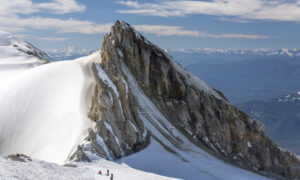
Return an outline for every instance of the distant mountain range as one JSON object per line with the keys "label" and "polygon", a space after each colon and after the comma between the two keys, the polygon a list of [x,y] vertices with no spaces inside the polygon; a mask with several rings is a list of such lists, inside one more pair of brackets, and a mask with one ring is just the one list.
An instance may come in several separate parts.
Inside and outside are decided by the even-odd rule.
{"label": "distant mountain range", "polygon": [[[197,48],[192,49],[184,49],[174,50],[166,49],[166,51],[173,56],[175,60],[179,61],[183,66],[200,62],[205,63],[203,62],[210,63],[219,63],[239,61],[244,60],[250,59],[265,58],[263,59],[270,58],[286,58],[291,59],[295,58],[300,59],[300,49],[296,48],[290,48],[268,49],[264,48],[251,50],[252,49],[237,49],[233,48],[223,49],[198,48]],[[53,58],[51,59],[58,60],[73,59],[87,55],[96,51],[92,49],[81,48],[73,45],[67,47],[63,49],[50,49],[45,52]]]}
{"label": "distant mountain range", "polygon": [[289,49],[285,48],[275,49],[268,49],[264,48],[251,50],[252,49],[236,49],[232,48],[226,49],[221,49],[199,48],[189,49],[169,50],[165,50],[169,53],[178,61],[185,66],[192,64],[199,63],[209,63],[207,64],[216,63],[233,62],[254,59],[300,59],[300,49],[295,48]]}
{"label": "distant mountain range", "polygon": [[88,55],[94,52],[94,50],[82,48],[78,47],[73,45],[63,49],[51,49],[46,51],[46,52],[52,59],[56,61],[61,60],[69,60],[74,59]]}
{"label": "distant mountain range", "polygon": [[270,49],[264,48],[256,49],[250,50],[252,49],[241,49],[235,48],[221,49],[201,48],[195,48],[193,49],[188,49],[170,50],[172,52],[194,53],[216,54],[222,54],[241,55],[256,55],[265,56],[263,55],[271,56],[276,55],[289,56],[291,57],[296,56],[300,56],[300,49],[294,48],[287,49],[289,48]]}
{"label": "distant mountain range", "polygon": [[300,70],[300,57],[291,57],[287,55],[282,57],[276,56],[263,56],[256,58],[253,56],[247,59],[247,55],[238,57],[233,55],[225,54],[224,56],[216,57],[207,55],[206,57],[198,54],[199,60],[197,60],[186,53],[186,56],[180,57],[184,60],[188,61],[193,59],[198,63],[187,65],[186,68],[191,72],[210,84],[215,88],[223,92],[229,99],[233,103],[239,103],[257,99],[260,100],[269,100],[284,94],[287,94],[291,92],[297,92],[300,88]]}
{"label": "distant mountain range", "polygon": [[258,101],[260,100],[250,101],[242,104],[238,104],[238,107],[250,115],[254,118],[262,121],[265,125],[266,132],[272,139],[296,153],[300,155],[300,140],[299,142],[300,134],[300,92],[296,93],[289,94],[275,98],[269,101]]}

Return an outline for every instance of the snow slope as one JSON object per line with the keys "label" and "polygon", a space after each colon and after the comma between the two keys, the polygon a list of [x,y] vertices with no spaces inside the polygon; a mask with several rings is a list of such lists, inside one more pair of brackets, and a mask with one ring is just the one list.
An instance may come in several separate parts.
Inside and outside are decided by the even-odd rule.
{"label": "snow slope", "polygon": [[114,175],[114,179],[119,180],[147,180],[182,179],[187,179],[191,180],[202,179],[208,180],[213,179],[220,179],[229,180],[233,179],[246,180],[250,180],[254,179],[259,180],[268,179],[253,173],[230,166],[220,162],[209,156],[196,155],[196,153],[192,154],[188,157],[190,162],[184,162],[179,158],[167,151],[156,141],[152,139],[151,144],[143,151],[121,159],[115,162],[102,159],[89,163],[79,162],[81,163],[71,163],[78,167],[68,167],[34,159],[33,161],[19,162],[0,157],[0,179],[7,179],[11,180],[18,179],[43,179],[47,180],[54,179],[94,179],[109,180],[109,177],[97,174],[100,169],[104,173],[108,168]]}
{"label": "snow slope", "polygon": [[60,164],[64,162],[73,148],[84,136],[90,122],[87,118],[86,95],[90,94],[89,92],[92,82],[91,75],[89,70],[90,61],[99,57],[100,52],[83,59],[72,61],[57,62],[39,66],[19,73],[11,78],[2,80],[0,86],[0,154],[5,156],[9,154],[20,153],[33,157]]}
{"label": "snow slope", "polygon": [[200,179],[211,180],[221,179],[226,180],[236,179],[241,180],[267,180],[268,178],[255,174],[249,171],[244,170],[227,164],[219,160],[214,157],[203,151],[197,151],[193,152],[191,151],[187,153],[181,152],[181,156],[187,161],[184,161],[179,157],[167,151],[155,140],[153,138],[151,144],[144,150],[135,154],[123,158],[117,161],[117,162],[126,164],[136,169],[161,175],[171,177],[175,177],[181,179],[196,180]]}
{"label": "snow slope", "polygon": [[[128,85],[132,90],[134,95],[135,95],[140,106],[139,115],[147,129],[151,131],[152,135],[150,146],[138,153],[122,158],[116,162],[120,162],[125,163],[135,168],[146,171],[166,176],[192,180],[201,179],[211,180],[218,179],[263,179],[269,179],[264,177],[228,164],[220,160],[193,144],[164,117],[148,97],[144,93],[138,85],[133,76],[124,63],[122,63],[122,69],[127,78],[129,83]],[[168,152],[163,146],[171,148]]]}
{"label": "snow slope", "polygon": [[43,64],[48,61],[51,61],[50,57],[49,57],[43,52],[39,50],[30,44],[16,38],[14,36],[7,32],[3,31],[0,30],[0,79],[9,78],[15,75],[19,72],[21,72],[35,66]]}
{"label": "snow slope", "polygon": [[[89,94],[90,88],[93,84],[93,79],[90,68],[92,62],[102,60],[98,51],[92,55],[72,61],[65,61],[46,64],[21,72],[13,77],[3,80],[0,86],[0,153],[3,157],[9,154],[21,153],[39,159],[60,164],[64,163],[74,148],[82,141],[91,122],[87,117],[88,103],[86,95]],[[195,146],[170,124],[138,86],[127,67],[122,67],[129,81],[128,86],[134,89],[133,93],[137,96],[141,106],[139,114],[145,125],[154,135],[149,146],[140,152],[121,159],[115,162],[107,161],[101,158],[91,163],[77,163],[77,168],[65,167],[41,161],[35,161],[23,163],[0,158],[0,170],[1,178],[18,179],[109,179],[96,174],[101,169],[110,169],[115,175],[116,179],[166,179],[166,176],[187,179],[266,179],[266,178],[245,170],[227,164]],[[166,127],[173,129],[171,137],[174,142],[169,141],[161,132],[169,133]],[[175,150],[175,154],[167,151],[159,141]],[[184,144],[176,144],[174,136],[181,139]]]}
{"label": "snow slope", "polygon": [[114,180],[122,180],[120,179],[129,180],[170,180],[176,178],[170,178],[158,175],[151,173],[144,172],[130,167],[125,164],[120,164],[110,161],[105,160],[101,160],[97,162],[89,163],[78,163],[74,164],[78,167],[69,167],[61,166],[43,161],[36,160],[24,162],[19,162],[0,157],[0,175],[0,179],[14,180],[25,179],[36,180],[34,179],[43,180],[106,180],[110,180],[109,176],[97,174],[100,170],[105,173],[108,168],[114,176]]}
{"label": "snow slope", "polygon": [[[15,38],[8,33],[0,31],[0,136],[0,156],[19,153],[45,161],[34,160],[23,163],[0,158],[0,178],[9,179],[108,179],[108,177],[99,176],[97,172],[101,169],[110,169],[115,175],[116,179],[170,179],[164,176],[188,179],[267,179],[256,174],[224,163],[193,144],[173,126],[160,112],[157,108],[138,86],[126,65],[122,64],[122,69],[125,73],[129,82],[126,86],[131,88],[139,103],[139,114],[146,128],[152,132],[151,144],[145,149],[115,162],[105,160],[100,158],[92,163],[77,163],[77,168],[66,167],[57,165],[65,163],[70,154],[78,144],[82,143],[87,134],[87,128],[94,126],[87,116],[90,102],[88,101],[94,81],[91,68],[92,62],[101,61],[100,53],[97,52],[89,56],[71,61],[63,61],[45,64],[40,58],[48,60],[46,55],[29,44]],[[106,80],[118,95],[118,90],[103,71],[98,68],[100,78]],[[167,151],[162,145],[170,147],[174,152]],[[195,80],[201,87],[207,85]]]}

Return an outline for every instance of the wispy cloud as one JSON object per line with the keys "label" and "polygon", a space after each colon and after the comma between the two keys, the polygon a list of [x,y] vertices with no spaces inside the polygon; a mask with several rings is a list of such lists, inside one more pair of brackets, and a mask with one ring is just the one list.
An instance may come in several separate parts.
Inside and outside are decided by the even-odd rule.
{"label": "wispy cloud", "polygon": [[85,21],[75,20],[71,18],[69,19],[48,18],[36,17],[25,18],[21,18],[17,16],[10,17],[0,16],[0,26],[14,28],[16,29],[21,28],[31,28],[43,30],[53,30],[57,33],[74,33],[91,34],[104,33],[109,32],[110,28],[112,24],[111,23],[107,24],[96,24],[90,21]]}
{"label": "wispy cloud", "polygon": [[63,42],[69,39],[65,38],[61,38],[51,37],[40,37],[42,38],[37,38],[44,41],[57,42]]}
{"label": "wispy cloud", "polygon": [[[11,27],[4,26],[1,26],[0,24],[0,30],[8,31],[9,32],[14,33],[26,31],[26,28],[20,27],[9,26]],[[1,25],[1,21],[0,23]]]}
{"label": "wispy cloud", "polygon": [[48,3],[33,3],[32,0],[10,0],[4,1],[5,0],[1,1],[0,11],[0,15],[10,16],[20,14],[30,14],[40,12],[46,12],[54,14],[63,14],[76,12],[80,12],[84,11],[86,7],[75,0],[53,0]]}
{"label": "wispy cloud", "polygon": [[7,1],[1,1],[0,10],[0,28],[12,32],[20,32],[24,31],[28,28],[50,30],[54,30],[58,33],[68,32],[70,33],[72,32],[88,34],[92,34],[96,32],[103,32],[107,25],[97,25],[89,21],[80,21],[71,19],[48,18],[36,16],[33,16],[25,18],[23,15],[33,15],[39,12],[54,14],[62,14],[80,12],[84,11],[86,7],[75,0],[51,0],[46,3],[35,3],[31,0],[11,0]]}
{"label": "wispy cloud", "polygon": [[157,1],[157,3],[139,3],[136,1],[118,1],[118,3],[126,6],[130,9],[121,9],[116,12],[122,13],[141,14],[146,15],[167,17],[176,16],[183,16],[197,14],[201,14],[217,16],[227,16],[238,17],[238,19],[255,19],[264,20],[287,21],[300,21],[300,0],[235,0],[231,0],[193,1],[188,1],[180,0],[174,1],[169,0],[165,1]]}
{"label": "wispy cloud", "polygon": [[[66,19],[66,20],[54,18],[49,18],[33,17],[29,18],[9,17],[0,17],[0,26],[2,25],[9,28],[15,30],[23,30],[26,28],[31,28],[45,30],[53,30],[57,33],[71,33],[92,34],[96,34],[105,33],[109,32],[112,25],[112,23],[104,24],[96,24],[90,21],[83,21],[71,19]],[[160,36],[188,36],[206,38],[233,38],[256,39],[264,39],[269,38],[268,36],[260,35],[236,34],[211,34],[202,32],[195,30],[187,30],[180,26],[151,25],[135,25],[134,27],[139,31],[144,33],[153,34]]]}
{"label": "wispy cloud", "polygon": [[134,26],[138,31],[146,33],[154,34],[158,36],[175,36],[173,35],[180,36],[187,36],[203,38],[217,38],[215,39],[223,38],[227,38],[246,39],[264,39],[271,38],[271,37],[263,35],[247,34],[212,34],[198,31],[194,30],[185,30],[183,27],[179,26],[169,26],[151,25],[136,25]]}
{"label": "wispy cloud", "polygon": [[36,8],[44,10],[49,11],[55,14],[62,14],[74,12],[81,12],[85,10],[86,8],[84,5],[79,3],[74,0],[54,0],[53,2],[47,3],[42,3],[36,4]]}
{"label": "wispy cloud", "polygon": [[251,22],[251,21],[243,19],[233,18],[220,17],[216,19],[218,19],[218,20],[230,22],[245,23],[247,23]]}
{"label": "wispy cloud", "polygon": [[25,34],[14,34],[14,38],[15,37],[22,39],[31,37],[31,35]]}
{"label": "wispy cloud", "polygon": [[[85,10],[85,6],[73,0],[53,0],[48,3],[35,3],[31,0],[12,0],[1,2],[0,11],[0,28],[13,32],[21,32],[27,29],[50,30],[56,33],[70,33],[93,34],[108,33],[113,23],[99,24],[86,20],[78,20],[70,18],[66,19],[41,17],[37,16],[22,16],[22,14],[30,15],[41,11],[54,14],[62,14],[76,12],[80,12]],[[264,35],[238,34],[212,34],[195,30],[189,30],[179,26],[153,25],[135,25],[135,28],[141,32],[161,36],[188,36],[202,38],[233,38],[256,39],[265,39],[270,37]],[[158,12],[157,10],[161,8],[161,5],[165,5],[171,2],[170,1],[160,4],[139,4],[138,2],[130,1],[120,1],[120,3],[135,9],[131,12],[140,13],[146,13],[150,14],[154,12]],[[165,15],[183,15],[183,11],[170,11],[178,5],[174,5],[166,9],[169,11],[163,14]],[[40,38],[40,40],[49,41],[57,41],[61,42],[67,40],[63,38],[47,38]],[[192,3],[189,1],[175,1],[179,3]],[[195,0],[191,2],[197,3]],[[165,7],[162,6],[163,10]]]}

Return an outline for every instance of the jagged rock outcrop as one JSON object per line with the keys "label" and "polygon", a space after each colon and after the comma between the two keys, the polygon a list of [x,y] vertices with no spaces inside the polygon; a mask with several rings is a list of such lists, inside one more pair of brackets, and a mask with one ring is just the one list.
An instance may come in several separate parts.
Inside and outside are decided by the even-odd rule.
{"label": "jagged rock outcrop", "polygon": [[18,47],[20,46],[16,43],[12,45],[16,48],[17,48],[18,51],[22,52],[35,57],[42,61],[44,61],[44,63],[47,63],[52,61],[52,59],[44,52],[40,50],[33,45],[27,42],[23,42],[24,44],[22,45],[26,47],[25,48],[23,47]]}
{"label": "jagged rock outcrop", "polygon": [[8,155],[7,158],[11,159],[9,160],[17,161],[21,162],[32,161],[31,158],[23,154],[11,154],[13,155]]}
{"label": "jagged rock outcrop", "polygon": [[[203,82],[186,71],[161,49],[147,40],[127,23],[117,21],[109,34],[105,36],[101,52],[102,61],[93,64],[93,71],[96,81],[91,109],[89,116],[95,123],[95,128],[91,129],[89,135],[86,140],[70,158],[74,160],[90,160],[81,153],[94,153],[102,157],[113,159],[128,155],[147,146],[150,136],[156,137],[145,123],[149,123],[176,147],[183,150],[182,141],[165,122],[164,118],[192,142],[200,147],[205,146],[207,150],[219,155],[226,160],[253,171],[270,176],[290,178],[300,178],[300,163],[294,154],[281,149],[278,145],[265,136],[263,129],[263,125],[229,103],[221,92],[209,87]],[[161,143],[169,152],[177,153],[172,149],[162,142]]]}

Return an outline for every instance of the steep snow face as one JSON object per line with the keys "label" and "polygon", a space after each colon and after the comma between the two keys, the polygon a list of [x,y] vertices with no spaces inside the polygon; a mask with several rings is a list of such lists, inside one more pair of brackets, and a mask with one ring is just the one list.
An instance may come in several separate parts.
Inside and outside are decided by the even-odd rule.
{"label": "steep snow face", "polygon": [[51,58],[49,57],[43,52],[32,45],[28,43],[18,39],[9,33],[4,31],[0,31],[0,79],[9,78],[15,75],[19,72],[21,72],[35,66],[43,64],[47,62],[51,61]]}
{"label": "steep snow face", "polygon": [[45,65],[36,67],[20,73],[11,78],[7,79],[1,81],[0,90],[0,154],[5,156],[9,154],[20,153],[33,157],[56,163],[63,163],[76,144],[82,139],[90,121],[87,120],[87,101],[90,88],[92,84],[90,65],[94,59],[100,59],[99,52],[86,58],[67,62],[50,63]]}
{"label": "steep snow face", "polygon": [[153,139],[148,147],[144,150],[135,154],[125,157],[117,161],[117,162],[126,164],[131,167],[137,169],[144,171],[162,175],[170,177],[175,177],[181,179],[197,180],[202,179],[208,180],[225,179],[230,179],[253,180],[253,179],[260,180],[266,180],[270,179],[259,175],[227,164],[219,160],[203,151],[196,150],[195,147],[196,152],[182,153],[184,152],[179,153],[186,159],[186,162],[182,161],[178,156],[169,152],[157,141]]}
{"label": "steep snow face", "polygon": [[256,179],[260,180],[269,179],[253,173],[225,163],[196,146],[171,124],[167,119],[144,93],[137,83],[129,70],[124,63],[121,65],[126,78],[128,81],[128,85],[137,100],[139,107],[138,115],[142,120],[147,130],[151,131],[153,138],[151,138],[151,142],[145,150],[119,160],[117,162],[125,163],[135,168],[154,173],[166,176],[192,180],[201,179],[213,180],[216,179]]}

